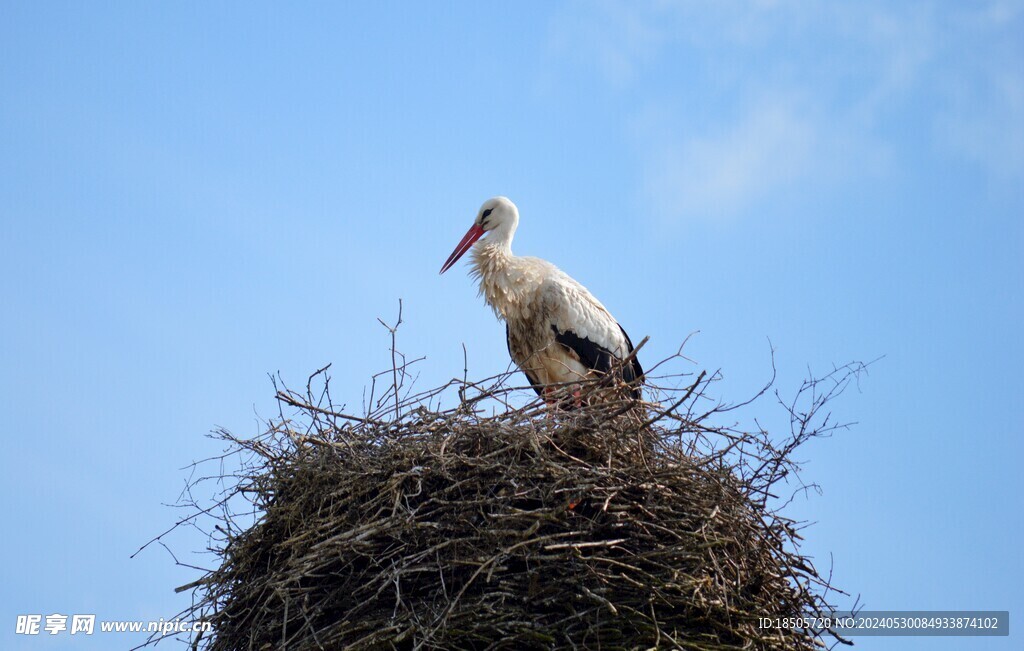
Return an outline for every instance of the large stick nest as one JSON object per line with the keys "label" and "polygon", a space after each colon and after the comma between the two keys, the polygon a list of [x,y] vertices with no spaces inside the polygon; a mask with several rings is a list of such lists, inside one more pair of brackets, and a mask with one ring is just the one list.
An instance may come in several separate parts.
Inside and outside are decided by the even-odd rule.
{"label": "large stick nest", "polygon": [[[507,402],[523,392],[505,388],[507,377],[480,387],[458,381],[460,405],[446,410],[430,406],[444,388],[397,400],[402,379],[358,417],[331,406],[328,390],[278,393],[285,409],[261,437],[248,441],[220,432],[243,461],[238,469],[218,478],[225,490],[195,514],[217,520],[208,530],[218,566],[193,584],[196,604],[185,614],[212,621],[214,632],[193,644],[213,650],[381,648],[480,649],[558,648],[809,649],[824,645],[821,631],[760,628],[758,619],[828,612],[828,583],[799,551],[797,525],[776,511],[778,490],[796,468],[791,453],[802,442],[835,429],[820,408],[846,385],[854,370],[847,366],[824,379],[807,381],[787,408],[793,430],[782,440],[710,423],[729,409],[704,397],[710,377],[675,378],[678,388],[657,391],[659,402],[639,404],[609,396],[607,387],[584,387],[579,409],[556,410],[539,401],[515,408]],[[248,518],[238,513],[242,501],[249,507]]]}

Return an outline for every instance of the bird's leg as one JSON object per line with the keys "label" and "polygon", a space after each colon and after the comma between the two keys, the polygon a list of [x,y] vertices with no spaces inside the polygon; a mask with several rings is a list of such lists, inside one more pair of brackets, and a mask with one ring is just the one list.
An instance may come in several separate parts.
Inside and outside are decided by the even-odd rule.
{"label": "bird's leg", "polygon": [[547,416],[548,421],[554,421],[554,412],[557,406],[557,400],[554,396],[554,388],[550,386],[543,386],[543,398],[548,407]]}

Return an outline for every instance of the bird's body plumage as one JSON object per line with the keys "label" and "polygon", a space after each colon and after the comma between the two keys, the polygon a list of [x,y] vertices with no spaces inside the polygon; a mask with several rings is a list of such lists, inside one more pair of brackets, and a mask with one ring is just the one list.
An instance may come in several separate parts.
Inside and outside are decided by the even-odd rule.
{"label": "bird's body plumage", "polygon": [[[582,285],[549,262],[537,258],[515,256],[511,250],[511,241],[518,222],[518,212],[510,200],[498,197],[484,204],[476,222],[460,246],[466,243],[476,228],[481,233],[490,229],[490,235],[476,243],[472,250],[471,274],[479,281],[480,292],[499,318],[505,321],[509,354],[538,393],[548,386],[577,382],[598,373],[610,372],[616,361],[626,358],[634,348],[625,332],[602,304]],[[635,357],[621,369],[623,379],[631,383],[639,380],[644,372]],[[445,268],[461,255],[458,246]],[[493,213],[495,222],[491,229],[486,228]],[[633,394],[639,398],[638,387]]]}

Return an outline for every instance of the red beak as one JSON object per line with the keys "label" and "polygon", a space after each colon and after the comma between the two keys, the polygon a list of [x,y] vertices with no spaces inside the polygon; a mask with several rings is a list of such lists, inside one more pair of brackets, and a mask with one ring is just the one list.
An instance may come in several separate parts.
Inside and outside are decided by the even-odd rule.
{"label": "red beak", "polygon": [[484,233],[484,229],[480,225],[474,224],[467,232],[448,258],[439,272],[442,274],[452,267]]}

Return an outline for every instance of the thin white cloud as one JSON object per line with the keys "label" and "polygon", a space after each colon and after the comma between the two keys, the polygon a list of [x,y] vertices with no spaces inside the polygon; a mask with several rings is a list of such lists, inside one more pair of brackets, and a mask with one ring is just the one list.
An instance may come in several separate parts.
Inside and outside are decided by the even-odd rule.
{"label": "thin white cloud", "polygon": [[799,196],[802,187],[822,188],[855,174],[860,177],[881,172],[888,166],[888,151],[883,143],[851,137],[842,126],[815,112],[812,102],[799,95],[777,92],[762,94],[752,99],[737,118],[707,133],[664,137],[665,122],[651,129],[641,125],[638,129],[661,135],[645,143],[645,192],[656,214],[668,219],[721,219],[757,212],[760,205],[778,196]]}
{"label": "thin white cloud", "polygon": [[[642,190],[647,202],[666,218],[719,218],[753,212],[758,203],[785,195],[800,186],[849,185],[890,164],[906,164],[921,152],[899,149],[903,141],[893,136],[892,123],[918,123],[924,136],[934,124],[938,152],[976,163],[999,177],[1020,177],[1024,170],[1024,65],[1019,44],[1024,1],[999,0],[958,14],[939,4],[823,3],[796,0],[728,1],[712,4],[684,1],[602,3],[598,5],[576,4],[554,22],[552,43],[572,44],[574,66],[588,66],[621,92],[634,94],[635,113],[631,123],[640,161],[646,172]],[[668,82],[661,86],[643,82],[648,68]]]}
{"label": "thin white cloud", "polygon": [[590,5],[570,4],[552,20],[548,48],[553,59],[572,61],[577,66],[592,67],[608,82],[617,87],[624,87],[632,81],[638,69],[654,57],[664,39],[664,33],[649,21],[639,6],[612,0],[603,0]]}
{"label": "thin white cloud", "polygon": [[[961,82],[958,86],[960,100],[955,105],[936,119],[936,131],[939,138],[948,147],[987,169],[992,176],[1001,181],[1024,182],[1024,75],[1008,71],[993,73],[984,82],[971,84]],[[985,101],[967,101],[968,96],[972,98],[984,98]]]}
{"label": "thin white cloud", "polygon": [[799,115],[792,104],[778,98],[770,98],[757,102],[758,106],[725,129],[713,135],[699,135],[679,141],[670,140],[650,151],[645,190],[657,203],[657,213],[672,217],[718,218],[735,214],[762,198],[774,188],[791,183],[805,173],[811,162],[813,149],[820,135],[810,121]]}
{"label": "thin white cloud", "polygon": [[1024,183],[1024,42],[1020,39],[1024,31],[1024,2],[997,1],[973,12],[953,15],[952,20],[980,37],[969,46],[961,41],[950,53],[949,59],[936,75],[942,101],[934,120],[936,140],[947,149],[986,169],[995,180]]}

